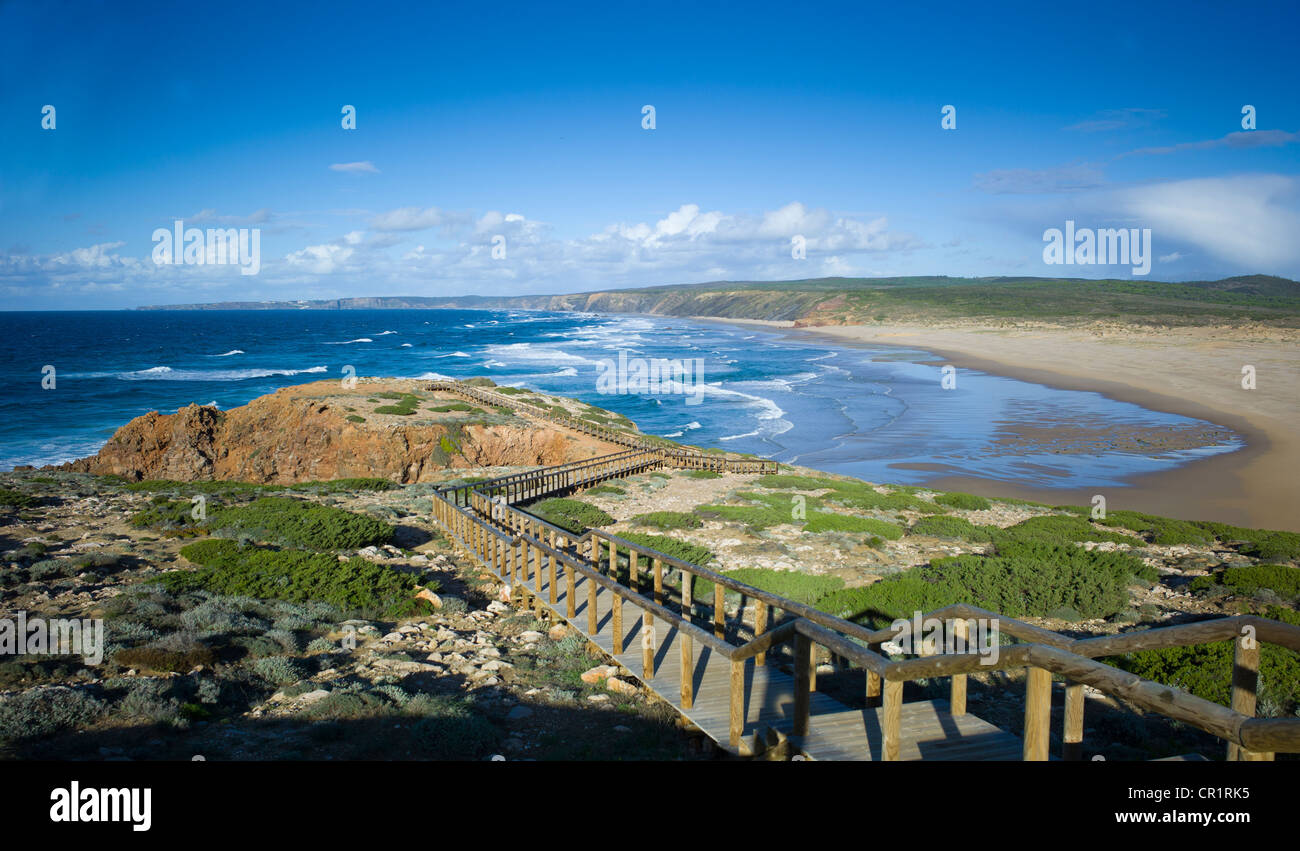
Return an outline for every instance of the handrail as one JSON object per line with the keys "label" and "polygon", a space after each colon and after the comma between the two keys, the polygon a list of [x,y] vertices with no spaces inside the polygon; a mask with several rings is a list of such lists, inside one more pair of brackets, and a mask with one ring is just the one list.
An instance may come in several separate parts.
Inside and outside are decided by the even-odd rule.
{"label": "handrail", "polygon": [[[945,676],[952,679],[951,714],[965,713],[965,678],[971,672],[1027,668],[1024,746],[1026,759],[1046,759],[1053,673],[1067,679],[1065,747],[1076,759],[1083,733],[1083,685],[1088,685],[1134,705],[1201,729],[1230,743],[1229,758],[1269,760],[1274,752],[1300,752],[1300,719],[1254,718],[1259,642],[1300,652],[1300,627],[1252,615],[1237,615],[1111,635],[1076,639],[968,604],[958,603],[923,614],[922,618],[964,625],[972,619],[989,619],[1004,633],[1025,642],[1000,648],[996,662],[980,652],[944,653],[892,660],[876,650],[908,628],[902,625],[873,630],[596,528],[578,535],[510,504],[511,499],[585,485],[660,463],[743,465],[758,473],[775,468],[775,462],[696,455],[687,450],[667,450],[643,440],[635,448],[593,458],[435,490],[435,518],[458,543],[487,566],[504,574],[503,548],[510,551],[511,576],[516,568],[516,548],[522,548],[525,577],[531,556],[540,595],[542,560],[550,559],[554,604],[556,564],[566,569],[571,617],[576,574],[591,582],[588,605],[594,607],[597,585],[615,595],[615,625],[621,624],[622,602],[630,602],[643,611],[647,630],[656,616],[681,631],[683,648],[682,707],[689,710],[691,697],[685,662],[695,638],[731,662],[731,744],[737,747],[743,724],[743,665],[752,657],[761,666],[768,651],[793,641],[795,668],[794,735],[797,739],[809,731],[810,696],[816,677],[812,653],[815,644],[868,671],[868,698],[884,696],[882,757],[898,759],[903,682]],[[1098,662],[1097,658],[1144,650],[1196,645],[1234,639],[1234,676],[1231,708]],[[654,599],[602,572],[602,541],[608,545],[613,570],[619,549],[648,558],[656,567]],[[723,588],[757,601],[752,639],[737,646],[726,639]],[[539,415],[594,434],[601,428],[455,382],[436,382],[436,387],[535,411]],[[694,607],[690,586],[695,576],[715,583],[713,633],[696,625],[686,610]],[[681,571],[680,614],[662,604],[662,568]],[[768,605],[794,616],[767,628]],[[545,531],[567,543],[557,548],[537,535]],[[654,676],[653,654],[646,650],[645,678]],[[598,626],[591,608],[589,630],[594,635]],[[593,475],[576,479],[571,474],[594,470]],[[504,500],[496,501],[493,493],[504,488]],[[620,433],[618,443],[636,439]]]}
{"label": "handrail", "polygon": [[608,442],[618,443],[638,449],[659,453],[665,460],[675,460],[681,466],[731,472],[747,472],[776,473],[779,468],[777,462],[764,459],[741,458],[735,459],[651,440],[641,434],[602,426],[567,414],[563,415],[485,388],[472,386],[453,379],[438,379],[428,385],[430,390],[457,393],[495,406],[524,410],[534,417],[548,420],[572,429],[592,435]]}

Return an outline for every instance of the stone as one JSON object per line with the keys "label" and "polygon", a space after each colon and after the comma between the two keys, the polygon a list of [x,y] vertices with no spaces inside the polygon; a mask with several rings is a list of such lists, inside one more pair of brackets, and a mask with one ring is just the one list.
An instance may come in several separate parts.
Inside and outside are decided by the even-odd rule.
{"label": "stone", "polygon": [[506,719],[513,721],[529,718],[534,714],[532,709],[526,706],[519,705],[512,708],[507,714]]}
{"label": "stone", "polygon": [[299,700],[304,703],[314,703],[330,695],[330,691],[323,689],[317,689],[313,691],[305,693],[299,696]]}
{"label": "stone", "polygon": [[587,701],[595,703],[601,703],[609,701],[609,696],[605,694],[595,694],[588,696]]}
{"label": "stone", "polygon": [[605,683],[606,689],[610,691],[628,696],[634,696],[638,693],[638,689],[634,684],[616,677],[608,677]]}
{"label": "stone", "polygon": [[517,637],[519,641],[525,643],[535,643],[539,641],[544,637],[542,633],[532,630],[521,632]]}
{"label": "stone", "polygon": [[486,608],[487,611],[495,614],[504,614],[510,612],[510,607],[505,602],[497,601],[492,601]]}
{"label": "stone", "polygon": [[431,603],[435,609],[441,608],[443,604],[441,598],[428,588],[421,587],[419,591],[415,596],[415,599],[421,599],[426,600]]}
{"label": "stone", "polygon": [[550,639],[554,641],[560,641],[569,635],[570,631],[569,627],[562,624],[551,626],[547,634]]}
{"label": "stone", "polygon": [[609,665],[602,665],[591,668],[579,676],[584,683],[591,685],[596,685],[605,680],[617,674],[617,667]]}

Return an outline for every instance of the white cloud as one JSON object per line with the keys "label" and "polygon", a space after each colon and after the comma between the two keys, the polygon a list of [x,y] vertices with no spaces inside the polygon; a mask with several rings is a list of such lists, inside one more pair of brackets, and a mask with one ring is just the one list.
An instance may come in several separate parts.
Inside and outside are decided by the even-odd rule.
{"label": "white cloud", "polygon": [[1103,172],[1092,164],[1072,164],[1046,169],[1008,169],[994,170],[974,175],[974,186],[982,191],[993,194],[1027,194],[1073,192],[1096,188],[1106,183]]}
{"label": "white cloud", "polygon": [[318,275],[327,275],[342,267],[353,256],[355,249],[346,245],[328,244],[307,247],[289,254],[285,258],[288,264]]}
{"label": "white cloud", "polygon": [[1117,199],[1122,210],[1151,229],[1155,243],[1174,241],[1193,245],[1218,258],[1229,261],[1250,272],[1276,272],[1295,269],[1300,262],[1300,216],[1296,203],[1300,190],[1300,181],[1291,176],[1267,174],[1183,180],[1135,187],[1118,192]]}
{"label": "white cloud", "polygon": [[336,163],[329,166],[329,170],[348,173],[379,173],[379,169],[377,169],[371,161],[360,161],[359,162],[343,163]]}
{"label": "white cloud", "polygon": [[447,220],[443,212],[435,207],[422,208],[414,207],[405,207],[383,213],[373,218],[369,224],[372,229],[380,231],[413,231],[427,229],[444,224]]}
{"label": "white cloud", "polygon": [[[772,210],[746,214],[703,210],[696,204],[684,204],[648,222],[615,223],[587,236],[556,238],[550,225],[517,212],[488,211],[476,216],[426,207],[397,208],[371,217],[368,228],[354,229],[275,256],[264,241],[261,271],[256,279],[240,278],[235,266],[155,266],[146,254],[142,261],[114,253],[123,243],[104,243],[49,257],[0,255],[0,288],[12,295],[32,295],[57,285],[123,286],[131,304],[305,298],[361,294],[484,293],[562,292],[593,288],[718,279],[773,279],[856,273],[855,257],[908,250],[920,244],[912,236],[889,229],[886,218],[861,219],[793,202]],[[791,236],[805,237],[807,260],[791,258]],[[503,259],[492,257],[493,238],[504,235],[507,250]],[[434,230],[415,245],[411,233]],[[207,210],[211,222],[223,218]]]}

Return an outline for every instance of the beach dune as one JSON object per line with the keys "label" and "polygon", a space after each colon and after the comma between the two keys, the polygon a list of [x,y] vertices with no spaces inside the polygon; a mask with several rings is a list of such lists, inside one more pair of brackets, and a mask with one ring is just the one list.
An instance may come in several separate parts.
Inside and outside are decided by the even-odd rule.
{"label": "beach dune", "polygon": [[[1245,438],[1245,449],[1200,460],[1176,470],[1135,478],[1130,487],[1108,497],[1108,506],[1190,519],[1216,520],[1246,526],[1300,531],[1300,331],[1266,327],[1203,327],[1181,328],[1019,326],[993,329],[972,324],[897,325],[850,325],[792,329],[793,323],[751,321],[744,323],[789,328],[792,334],[818,336],[838,342],[921,348],[940,356],[959,369],[968,368],[1070,390],[1091,391],[1148,408],[1203,419],[1233,429]],[[1065,503],[1087,504],[1089,495],[1012,486],[951,476],[935,486]],[[1242,384],[1253,371],[1253,390]]]}

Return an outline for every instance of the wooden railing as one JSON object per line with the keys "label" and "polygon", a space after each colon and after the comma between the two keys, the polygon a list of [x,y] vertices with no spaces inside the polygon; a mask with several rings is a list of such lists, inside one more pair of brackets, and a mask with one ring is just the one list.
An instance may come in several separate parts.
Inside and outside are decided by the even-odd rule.
{"label": "wooden railing", "polygon": [[[1085,685],[1135,706],[1187,724],[1227,741],[1229,760],[1269,760],[1278,752],[1300,752],[1300,718],[1254,718],[1261,642],[1300,652],[1300,628],[1249,614],[1078,640],[963,603],[924,614],[923,618],[944,621],[944,632],[966,639],[976,619],[996,624],[997,631],[1025,643],[1000,646],[996,661],[979,652],[936,653],[896,660],[882,653],[882,645],[897,638],[901,629],[872,630],[598,529],[576,534],[510,504],[687,459],[665,455],[658,446],[642,446],[610,455],[438,490],[433,498],[435,520],[473,559],[532,596],[536,607],[557,606],[560,573],[564,574],[567,619],[575,619],[578,576],[588,581],[588,633],[597,633],[596,596],[601,587],[614,594],[615,651],[621,653],[623,609],[628,602],[638,611],[647,635],[661,622],[679,631],[682,660],[679,707],[690,710],[696,642],[727,659],[731,667],[729,745],[740,749],[744,725],[744,667],[749,658],[762,667],[773,648],[792,644],[795,684],[793,743],[809,733],[811,694],[816,688],[815,647],[825,647],[835,659],[865,669],[867,705],[881,705],[882,758],[899,759],[903,683],[921,679],[950,678],[950,713],[965,715],[968,674],[1021,669],[1026,671],[1023,754],[1025,760],[1048,760],[1052,676],[1066,679],[1062,758],[1079,759],[1082,745]],[[1223,640],[1234,640],[1234,667],[1230,708],[1128,673],[1095,659],[1141,650],[1193,646]],[[694,600],[694,578],[713,583],[712,600]],[[655,653],[645,650],[641,675],[646,682],[655,675]],[[734,616],[726,610],[726,591],[742,596]],[[754,616],[746,623],[747,600]]]}
{"label": "wooden railing", "polygon": [[573,430],[579,431],[608,442],[657,453],[665,465],[677,468],[713,470],[719,472],[774,474],[779,470],[777,462],[764,459],[732,458],[722,455],[674,445],[665,440],[652,440],[638,433],[609,427],[528,403],[506,394],[451,379],[439,379],[427,385],[430,390],[454,393],[489,405],[524,411],[534,418],[543,419]]}

